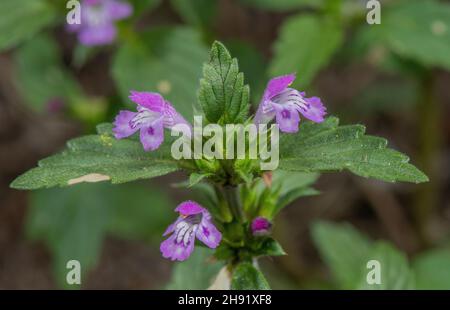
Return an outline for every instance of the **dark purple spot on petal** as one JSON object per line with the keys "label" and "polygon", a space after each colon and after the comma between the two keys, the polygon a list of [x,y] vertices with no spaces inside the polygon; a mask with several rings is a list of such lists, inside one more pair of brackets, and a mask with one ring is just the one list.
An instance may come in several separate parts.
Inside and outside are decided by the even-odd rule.
{"label": "dark purple spot on petal", "polygon": [[282,117],[286,119],[286,118],[290,118],[291,113],[290,112],[290,111],[286,109],[281,112]]}
{"label": "dark purple spot on petal", "polygon": [[210,234],[210,233],[208,229],[204,226],[202,226],[203,232],[203,233],[207,238]]}
{"label": "dark purple spot on petal", "polygon": [[154,128],[150,126],[148,129],[148,134],[150,135],[154,135]]}

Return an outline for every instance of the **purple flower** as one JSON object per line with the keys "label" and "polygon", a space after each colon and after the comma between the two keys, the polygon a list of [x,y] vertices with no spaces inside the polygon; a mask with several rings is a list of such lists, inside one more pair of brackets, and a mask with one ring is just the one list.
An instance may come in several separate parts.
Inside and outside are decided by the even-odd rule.
{"label": "purple flower", "polygon": [[269,123],[274,117],[281,131],[289,133],[294,133],[298,131],[298,125],[300,121],[299,113],[305,117],[315,122],[322,122],[326,113],[326,109],[321,102],[320,98],[316,97],[306,98],[305,93],[289,87],[295,79],[295,73],[283,76],[275,77],[269,81],[258,109],[254,121],[256,125]]}
{"label": "purple flower", "polygon": [[71,32],[76,32],[80,43],[87,46],[106,45],[111,43],[115,40],[117,33],[115,22],[131,15],[133,10],[132,5],[116,0],[84,0],[81,4],[81,24],[76,24],[68,25],[67,29]]}
{"label": "purple flower", "polygon": [[197,238],[210,248],[216,248],[220,243],[222,236],[212,222],[211,216],[209,212],[198,204],[192,201],[187,201],[180,204],[175,210],[180,213],[179,217],[174,223],[169,226],[163,235],[165,236],[171,234],[168,239],[167,239],[161,243],[160,248],[163,257],[173,260],[184,261],[190,256],[194,248],[195,238]]}
{"label": "purple flower", "polygon": [[181,130],[186,132],[184,133],[190,136],[191,132],[191,126],[172,106],[167,100],[166,102],[161,95],[157,93],[131,91],[130,99],[137,104],[137,112],[123,110],[115,117],[113,132],[117,139],[125,138],[133,134],[140,129],[140,139],[145,151],[152,151],[158,148],[164,140],[164,128],[172,129],[176,125],[184,125]]}
{"label": "purple flower", "polygon": [[260,236],[269,234],[270,230],[272,225],[269,220],[263,217],[257,217],[252,221],[251,226],[252,234],[255,236]]}

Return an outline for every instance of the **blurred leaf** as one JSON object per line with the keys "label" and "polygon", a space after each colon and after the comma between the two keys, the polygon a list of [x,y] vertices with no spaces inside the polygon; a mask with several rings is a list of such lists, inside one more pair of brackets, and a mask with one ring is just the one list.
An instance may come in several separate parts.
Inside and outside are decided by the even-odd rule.
{"label": "blurred leaf", "polygon": [[282,135],[280,139],[280,169],[286,170],[311,172],[316,171],[331,171],[347,169],[355,174],[365,177],[370,177],[390,182],[399,181],[420,183],[428,181],[428,177],[414,166],[408,163],[409,159],[406,155],[391,149],[386,148],[387,141],[382,138],[365,135],[365,127],[361,125],[338,126],[338,119],[334,117],[329,117],[322,123],[303,122],[298,133],[289,135]]}
{"label": "blurred leaf", "polygon": [[56,15],[52,7],[45,0],[20,0],[20,6],[16,0],[0,0],[0,12],[2,12],[2,17],[0,20],[0,51],[6,49],[13,47],[32,37],[43,28],[53,22]]}
{"label": "blurred leaf", "polygon": [[318,249],[321,257],[331,271],[340,288],[347,289],[353,289],[358,285],[361,278],[361,274],[365,270],[367,261],[367,253],[370,249],[370,241],[348,224],[336,224],[318,221],[312,227],[312,235],[314,243]]}
{"label": "blurred leaf", "polygon": [[61,286],[70,287],[66,282],[66,275],[68,271],[65,264],[70,260],[78,260],[81,265],[81,270],[84,274],[96,264],[100,250],[102,240],[107,227],[110,209],[108,209],[109,202],[106,196],[98,195],[105,187],[83,185],[68,189],[37,191],[32,193],[31,208],[27,229],[28,236],[35,240],[43,240],[51,250],[53,257],[53,266],[57,283]]}
{"label": "blurred leaf", "polygon": [[175,205],[171,202],[166,193],[155,185],[158,182],[154,182],[146,186],[134,184],[129,184],[117,186],[110,186],[110,195],[114,201],[111,205],[113,212],[111,220],[108,226],[108,231],[115,236],[126,239],[135,240],[141,240],[159,244],[162,240],[162,235],[167,227],[173,220],[175,216],[173,210]]}
{"label": "blurred leaf", "polygon": [[200,82],[200,88],[198,92],[198,99],[205,115],[206,119],[211,123],[229,124],[230,123],[242,123],[247,117],[249,106],[249,86],[244,84],[244,77],[243,73],[239,72],[238,62],[236,58],[232,58],[225,46],[221,43],[216,41],[212,45],[209,62],[204,64],[203,69],[203,77]]}
{"label": "blurred leaf", "polygon": [[234,270],[232,275],[231,286],[231,290],[270,290],[269,285],[261,272],[257,269],[250,263],[246,262],[237,265]]}
{"label": "blurred leaf", "polygon": [[377,242],[372,247],[365,260],[365,264],[371,260],[376,260],[380,263],[381,273],[381,284],[367,284],[367,274],[370,270],[366,268],[362,275],[360,282],[359,289],[394,290],[414,289],[414,275],[409,266],[406,256],[391,245],[385,242]]}
{"label": "blurred leaf", "polygon": [[201,67],[203,62],[207,57],[207,50],[203,45],[198,33],[188,28],[179,27],[175,28],[158,28],[141,34],[142,41],[126,43],[119,48],[113,62],[112,73],[124,101],[129,102],[128,98],[130,90],[145,91],[153,91],[161,93],[187,120],[192,121],[193,107],[196,103],[196,92],[201,74]]}
{"label": "blurred leaf", "polygon": [[[165,227],[161,227],[168,223],[168,199],[159,191],[147,189],[141,186],[132,185],[112,186],[108,184],[102,184],[90,185],[85,184],[69,188],[34,191],[31,196],[31,207],[26,226],[27,234],[31,239],[44,241],[51,251],[52,255],[56,281],[62,287],[71,287],[66,282],[66,263],[70,260],[77,260],[81,263],[82,278],[92,268],[96,265],[101,249],[102,242],[107,232],[123,237],[147,240],[163,233]],[[152,204],[143,204],[142,201],[151,200]]]}
{"label": "blurred leaf", "polygon": [[376,30],[382,33],[383,37],[389,47],[402,56],[413,59],[425,65],[442,67],[450,70],[450,4],[431,0],[408,0],[397,3],[383,11],[382,22],[379,29]]}
{"label": "blurred leaf", "polygon": [[224,264],[212,261],[213,250],[203,247],[197,246],[187,261],[175,263],[171,279],[166,289],[175,290],[203,290],[208,288],[212,283],[215,277]]}
{"label": "blurred leaf", "polygon": [[148,12],[155,8],[160,4],[161,0],[127,0],[133,7],[133,15],[135,16],[139,16],[146,12]]}
{"label": "blurred leaf", "polygon": [[80,95],[81,91],[78,84],[68,72],[63,68],[57,45],[49,36],[41,35],[30,40],[20,47],[15,55],[15,60],[17,64],[17,70],[18,86],[26,100],[33,109],[40,111],[45,109],[48,102],[54,98],[69,100]]}
{"label": "blurred leaf", "polygon": [[426,252],[417,256],[413,262],[413,267],[416,277],[416,289],[449,290],[450,288],[450,247],[444,247],[446,248],[435,249]]}
{"label": "blurred leaf", "polygon": [[305,87],[309,84],[318,72],[330,62],[331,58],[342,42],[343,38],[343,26],[332,19],[324,17],[323,18],[313,15],[306,15],[302,14],[289,18],[283,25],[279,36],[274,46],[275,54],[269,67],[269,72],[271,76],[282,75],[293,72],[297,72],[297,79],[294,84]]}
{"label": "blurred leaf", "polygon": [[235,56],[239,60],[240,68],[249,84],[251,90],[250,94],[252,103],[257,105],[261,99],[265,84],[267,80],[266,71],[267,64],[262,55],[258,50],[251,45],[245,42],[235,41],[231,41],[226,44],[231,54]]}
{"label": "blurred leaf", "polygon": [[391,112],[400,111],[404,109],[412,108],[416,104],[419,93],[419,88],[415,80],[410,80],[405,79],[401,80],[386,80],[372,82],[359,92],[354,99],[353,106],[358,109],[359,113],[363,112],[367,113],[382,112]]}
{"label": "blurred leaf", "polygon": [[323,5],[324,0],[266,0],[240,0],[241,4],[252,6],[263,9],[277,11],[286,11],[296,9],[307,6],[310,7],[318,7]]}
{"label": "blurred leaf", "polygon": [[126,139],[118,140],[114,138],[110,129],[111,125],[107,126],[109,131],[105,133],[106,125],[100,125],[99,130],[102,134],[84,136],[70,140],[67,144],[67,149],[61,153],[49,157],[39,161],[38,167],[32,169],[15,179],[11,185],[12,188],[21,189],[34,189],[58,186],[65,186],[81,182],[95,182],[109,180],[113,183],[122,183],[140,179],[157,177],[178,170],[177,163],[170,155],[170,144],[166,141],[158,150],[151,152],[145,152],[137,139]]}
{"label": "blurred leaf", "polygon": [[210,27],[211,23],[214,19],[216,14],[217,4],[217,0],[171,0],[171,4],[172,6],[185,22],[194,26],[201,28],[206,28]]}

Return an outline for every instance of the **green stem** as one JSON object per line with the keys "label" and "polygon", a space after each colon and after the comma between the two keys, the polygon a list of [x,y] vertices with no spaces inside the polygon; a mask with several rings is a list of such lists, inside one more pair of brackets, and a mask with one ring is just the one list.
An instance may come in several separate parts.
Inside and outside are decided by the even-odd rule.
{"label": "green stem", "polygon": [[431,72],[428,72],[421,82],[421,94],[417,108],[417,111],[420,118],[419,125],[419,131],[418,135],[420,152],[419,155],[420,166],[425,172],[429,176],[430,182],[420,184],[415,198],[414,212],[414,216],[418,231],[422,241],[426,245],[429,240],[427,230],[428,223],[437,203],[436,199],[438,188],[436,173],[436,169],[434,169],[434,159],[440,147],[439,134],[439,127],[440,113],[439,104],[434,99],[433,92],[434,80]]}
{"label": "green stem", "polygon": [[232,213],[234,218],[240,223],[242,223],[244,219],[244,215],[240,201],[238,187],[234,186],[222,186],[222,191],[230,209],[231,213]]}

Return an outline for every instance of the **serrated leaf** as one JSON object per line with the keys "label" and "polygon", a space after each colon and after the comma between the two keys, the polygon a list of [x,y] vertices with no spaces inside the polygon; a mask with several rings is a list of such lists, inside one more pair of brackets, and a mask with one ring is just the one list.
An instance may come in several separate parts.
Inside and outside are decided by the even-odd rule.
{"label": "serrated leaf", "polygon": [[378,242],[373,245],[365,260],[366,265],[370,260],[375,260],[379,262],[381,274],[381,284],[369,284],[367,280],[368,273],[371,269],[366,269],[362,274],[360,281],[359,289],[384,290],[398,290],[413,289],[415,288],[414,275],[409,266],[406,256],[391,245],[385,242]]}
{"label": "serrated leaf", "polygon": [[19,5],[16,0],[2,0],[0,3],[0,12],[2,12],[2,17],[0,20],[0,51],[6,49],[11,48],[30,38],[43,28],[53,22],[56,16],[54,9],[44,0],[22,0]]}
{"label": "serrated leaf", "polygon": [[41,112],[49,101],[56,98],[70,100],[77,96],[81,93],[79,86],[73,78],[62,66],[62,60],[58,52],[58,48],[56,44],[49,36],[42,35],[32,39],[19,48],[15,56],[15,61],[17,65],[17,70],[18,86],[25,98],[27,103],[34,109]]}
{"label": "serrated leaf", "polygon": [[316,222],[312,227],[312,235],[314,243],[318,249],[321,257],[331,271],[340,288],[347,289],[354,289],[360,282],[362,272],[365,270],[367,261],[367,253],[370,248],[370,241],[348,224],[336,224],[324,222]]}
{"label": "serrated leaf", "polygon": [[382,21],[379,29],[376,29],[377,33],[383,37],[383,41],[393,50],[400,55],[417,61],[427,66],[436,66],[445,68],[450,70],[450,28],[450,5],[444,2],[428,0],[409,0],[396,3],[383,12]]}
{"label": "serrated leaf", "polygon": [[90,135],[73,139],[67,143],[67,149],[61,153],[49,157],[39,161],[38,167],[32,169],[17,178],[12,182],[11,187],[18,189],[33,189],[72,185],[82,181],[91,182],[110,180],[113,184],[128,182],[140,179],[157,177],[178,170],[177,163],[170,155],[170,143],[166,142],[158,150],[151,152],[145,152],[137,139],[128,139],[118,140],[114,138],[111,131],[105,133],[105,124],[101,128],[102,135]]}
{"label": "serrated leaf", "polygon": [[418,255],[413,262],[413,268],[415,272],[416,280],[416,289],[437,290],[450,290],[450,247],[446,245],[446,247],[434,249]]}
{"label": "serrated leaf", "polygon": [[203,77],[200,82],[200,88],[198,92],[198,99],[207,120],[211,123],[229,124],[230,123],[243,123],[247,117],[249,106],[249,89],[248,85],[244,85],[244,74],[239,72],[238,63],[237,59],[233,58],[223,44],[217,41],[213,43],[210,53],[210,58],[208,63],[204,64],[203,71]]}
{"label": "serrated leaf", "polygon": [[195,290],[206,289],[211,285],[214,278],[222,267],[222,263],[213,261],[212,258],[213,251],[203,247],[196,247],[189,259],[183,262],[176,263],[173,270],[171,279],[166,289],[177,290]]}
{"label": "serrated leaf", "polygon": [[250,263],[246,262],[237,265],[234,270],[232,275],[231,286],[231,290],[270,290],[269,284],[261,272],[257,269]]}
{"label": "serrated leaf", "polygon": [[391,149],[386,148],[387,141],[382,138],[365,135],[365,127],[361,125],[338,126],[338,118],[330,117],[320,124],[308,122],[301,124],[298,134],[283,135],[280,139],[280,168],[285,170],[300,171],[333,171],[346,169],[360,176],[369,177],[391,182],[398,181],[421,183],[428,181],[427,176],[414,166],[408,163],[409,158],[401,153]]}
{"label": "serrated leaf", "polygon": [[271,0],[239,0],[242,4],[251,6],[267,10],[280,11],[287,11],[300,8],[307,6],[308,7],[319,7],[323,5],[323,0],[275,0],[277,1]]}
{"label": "serrated leaf", "polygon": [[199,33],[189,28],[183,27],[170,28],[166,27],[153,29],[140,35],[141,40],[128,42],[120,47],[115,56],[112,68],[112,73],[124,101],[129,102],[128,98],[130,90],[159,92],[174,105],[178,112],[182,114],[188,121],[192,121],[193,111],[197,99],[196,92],[201,74],[201,66],[207,57],[207,51],[202,42]]}
{"label": "serrated leaf", "polygon": [[328,64],[332,56],[341,43],[343,38],[343,26],[332,19],[310,15],[301,14],[290,18],[283,24],[279,37],[274,46],[275,54],[269,67],[269,72],[271,76],[276,76],[285,74],[288,72],[296,72],[298,73],[295,85],[305,87],[310,83],[319,70]]}

